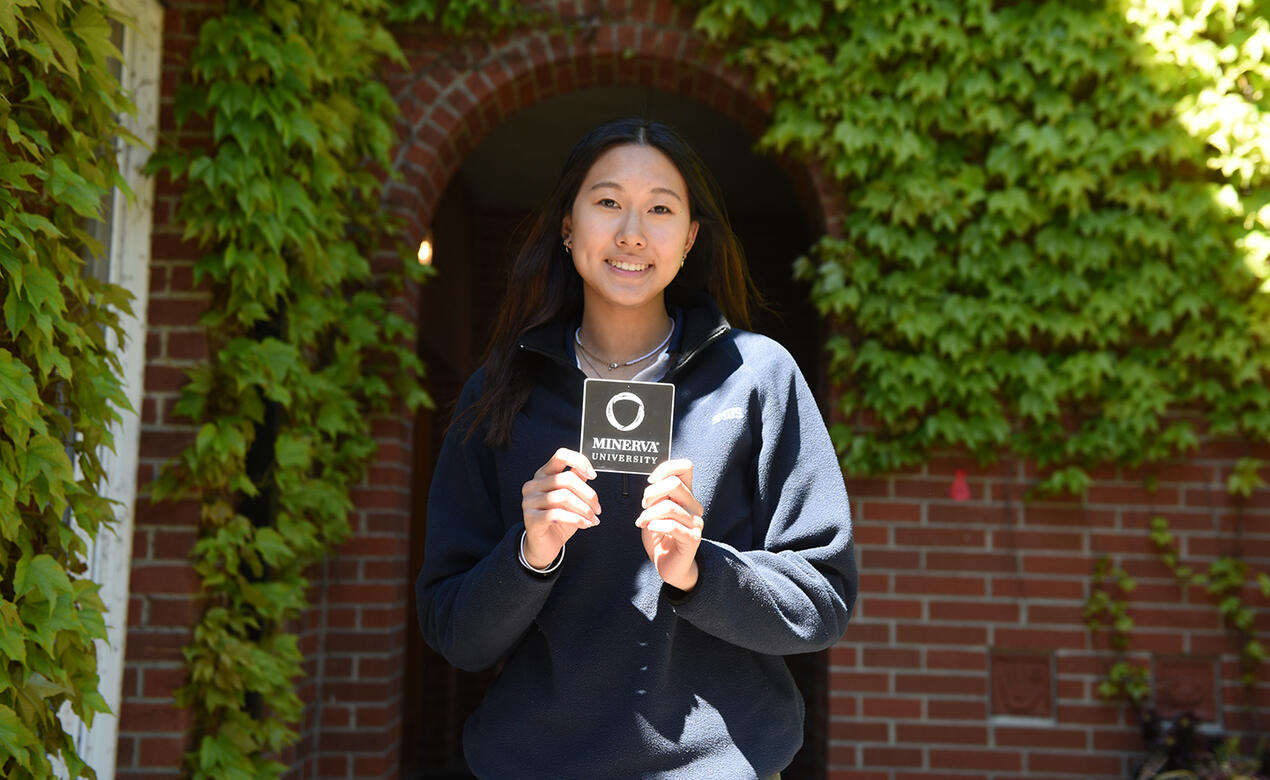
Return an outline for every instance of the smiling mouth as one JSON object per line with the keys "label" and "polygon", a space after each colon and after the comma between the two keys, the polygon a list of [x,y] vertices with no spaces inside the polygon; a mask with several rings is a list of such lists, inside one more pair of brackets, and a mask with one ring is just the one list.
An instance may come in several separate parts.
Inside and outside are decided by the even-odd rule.
{"label": "smiling mouth", "polygon": [[624,262],[610,259],[606,261],[614,267],[620,270],[634,272],[645,270],[650,267],[650,264],[640,264]]}

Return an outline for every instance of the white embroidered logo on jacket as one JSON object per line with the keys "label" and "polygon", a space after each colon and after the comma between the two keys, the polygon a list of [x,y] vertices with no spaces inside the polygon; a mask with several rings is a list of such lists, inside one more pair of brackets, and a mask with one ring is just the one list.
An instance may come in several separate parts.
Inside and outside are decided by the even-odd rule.
{"label": "white embroidered logo on jacket", "polygon": [[731,407],[715,414],[711,421],[712,425],[725,420],[739,420],[743,418],[743,413],[741,407]]}

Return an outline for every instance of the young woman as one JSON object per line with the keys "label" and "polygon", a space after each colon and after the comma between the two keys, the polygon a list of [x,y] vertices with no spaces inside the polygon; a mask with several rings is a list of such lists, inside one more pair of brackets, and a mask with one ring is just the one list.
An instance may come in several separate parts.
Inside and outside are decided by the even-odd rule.
{"label": "young woman", "polygon": [[[732,326],[747,326],[751,285],[714,181],[688,145],[664,124],[624,119],[598,127],[578,143],[514,263],[506,302],[485,365],[468,381],[440,455],[429,501],[425,561],[417,583],[419,623],[429,644],[460,668],[503,667],[463,732],[469,768],[480,778],[770,778],[787,766],[802,742],[803,703],[781,656],[825,649],[842,638],[858,588],[848,503],[838,463],[815,402],[789,353],[769,339]],[[648,476],[597,472],[577,448],[585,377],[668,382],[675,385],[672,455]]]}

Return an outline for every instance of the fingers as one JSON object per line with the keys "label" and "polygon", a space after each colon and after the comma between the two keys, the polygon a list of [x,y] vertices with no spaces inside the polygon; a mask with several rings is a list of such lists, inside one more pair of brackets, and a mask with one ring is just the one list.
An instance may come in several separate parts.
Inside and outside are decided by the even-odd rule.
{"label": "fingers", "polygon": [[552,515],[553,522],[560,522],[564,513],[574,515],[588,525],[598,524],[599,505],[592,492],[592,500],[586,500],[571,489],[557,489],[542,493],[534,493],[525,497],[522,501],[522,509],[527,518],[532,513],[557,513]]}
{"label": "fingers", "polygon": [[[672,533],[681,540],[695,539],[699,541],[705,523],[700,514],[691,513],[680,504],[670,500],[662,500],[645,509],[635,521],[636,526],[654,533]],[[696,530],[695,537],[691,533],[685,536],[679,533],[684,530],[689,531]]]}
{"label": "fingers", "polygon": [[590,513],[580,513],[565,509],[553,507],[539,510],[528,510],[524,512],[524,524],[527,531],[534,531],[534,529],[544,525],[556,525],[575,529],[590,528],[599,524],[600,520]]}
{"label": "fingers", "polygon": [[535,478],[563,472],[567,469],[572,469],[582,475],[584,479],[591,480],[598,475],[587,457],[580,452],[566,448],[560,448],[553,455],[535,474]]}
{"label": "fingers", "polygon": [[546,476],[532,480],[522,486],[522,507],[527,510],[558,506],[572,509],[580,514],[589,514],[598,515],[601,511],[597,493],[574,472],[570,471]]}
{"label": "fingers", "polygon": [[668,528],[663,521],[685,528],[705,528],[705,523],[700,514],[688,512],[681,504],[671,501],[659,501],[643,511],[640,516],[635,518],[635,525],[656,532],[661,528]]}
{"label": "fingers", "polygon": [[690,492],[692,488],[692,476],[693,466],[691,460],[684,458],[664,461],[658,464],[648,478],[649,484],[654,484],[662,481],[671,476],[677,476]]}
{"label": "fingers", "polygon": [[657,466],[648,478],[649,484],[643,495],[642,506],[646,509],[662,501],[667,500],[681,505],[688,515],[700,516],[705,513],[703,507],[692,493],[692,462],[686,459],[664,461]]}
{"label": "fingers", "polygon": [[672,476],[646,487],[641,506],[646,509],[662,501],[669,501],[681,506],[688,515],[701,515],[705,513],[703,507],[688,487],[677,476]]}
{"label": "fingers", "polygon": [[[534,478],[522,485],[522,509],[526,519],[530,519],[532,514],[552,509],[561,509],[573,513],[585,527],[597,523],[601,508],[596,492],[585,481],[596,474],[588,461],[581,453],[563,448],[556,452],[548,462],[536,472]],[[562,521],[557,513],[555,522]]]}

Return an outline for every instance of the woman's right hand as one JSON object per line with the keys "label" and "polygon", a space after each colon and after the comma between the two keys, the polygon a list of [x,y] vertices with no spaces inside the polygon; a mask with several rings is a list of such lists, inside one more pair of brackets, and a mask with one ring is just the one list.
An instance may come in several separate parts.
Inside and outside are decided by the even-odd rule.
{"label": "woman's right hand", "polygon": [[525,559],[533,568],[548,568],[570,537],[579,529],[592,527],[598,524],[601,509],[596,492],[586,482],[596,477],[596,473],[589,460],[582,453],[562,447],[522,486],[522,508],[525,530]]}

